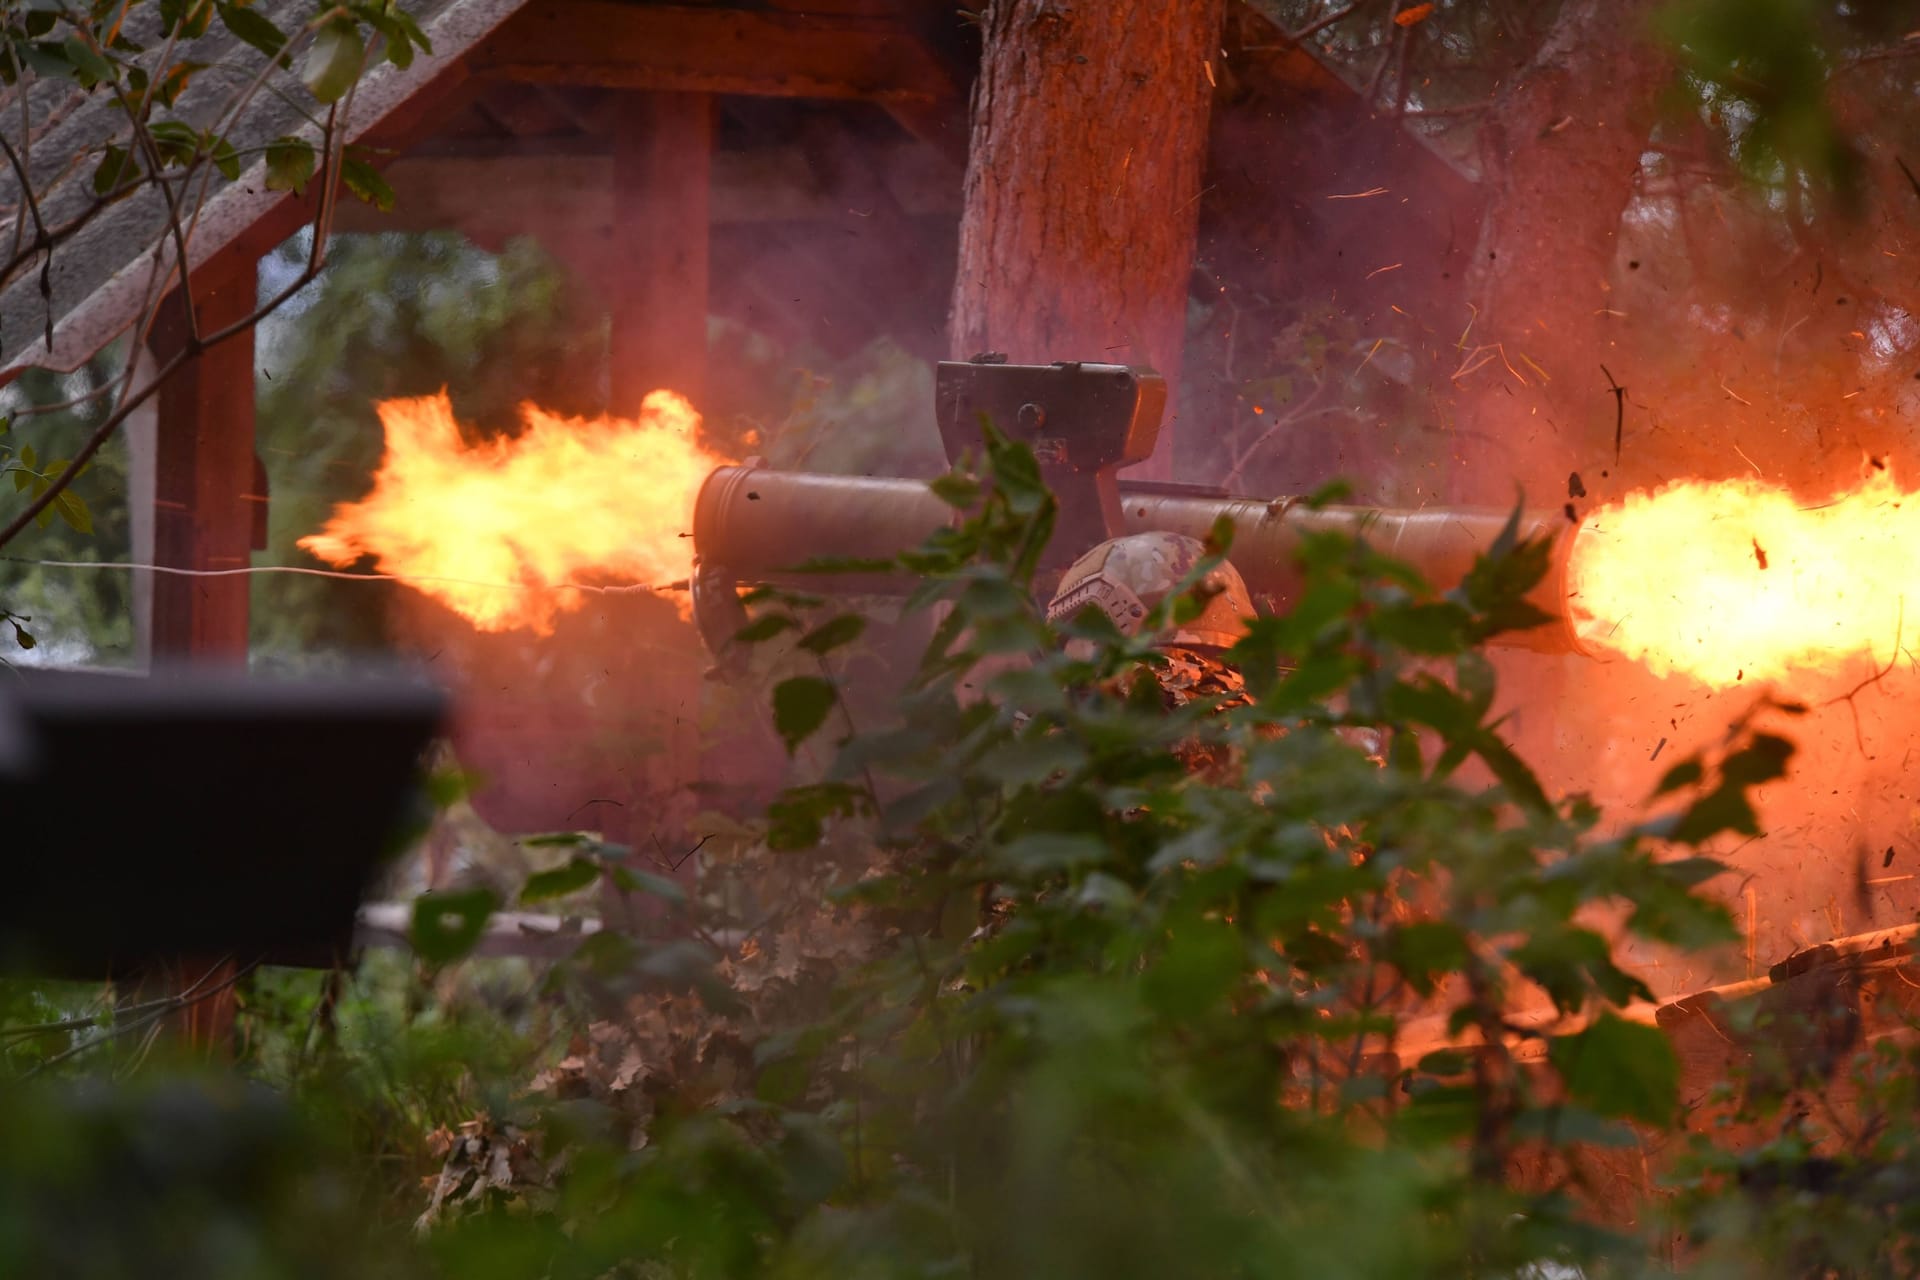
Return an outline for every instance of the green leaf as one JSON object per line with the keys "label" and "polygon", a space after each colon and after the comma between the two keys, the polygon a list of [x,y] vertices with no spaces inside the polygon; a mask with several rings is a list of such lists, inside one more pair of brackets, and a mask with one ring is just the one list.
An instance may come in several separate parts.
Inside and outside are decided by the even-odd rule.
{"label": "green leaf", "polygon": [[1023,442],[1010,440],[989,426],[986,432],[989,469],[996,490],[1014,514],[1024,516],[1036,515],[1052,502],[1052,496],[1043,479],[1038,462],[1031,448]]}
{"label": "green leaf", "polygon": [[430,40],[411,15],[407,11],[396,6],[390,11],[389,16],[403,31],[416,48],[431,55],[433,50]]}
{"label": "green leaf", "polygon": [[783,613],[769,613],[749,623],[735,634],[732,641],[741,644],[755,644],[764,642],[788,630],[799,629],[800,623],[790,615]]}
{"label": "green leaf", "polygon": [[1574,1145],[1620,1148],[1637,1147],[1639,1140],[1629,1127],[1617,1121],[1605,1119],[1582,1107],[1560,1104],[1529,1108],[1515,1119],[1514,1136],[1523,1140],[1549,1143],[1559,1148]]}
{"label": "green leaf", "polygon": [[608,872],[617,887],[623,892],[643,894],[676,903],[685,902],[687,897],[685,889],[678,883],[664,876],[614,865]]}
{"label": "green leaf", "polygon": [[317,32],[302,64],[301,79],[320,103],[333,103],[342,98],[360,76],[365,53],[358,27],[350,21],[337,20],[326,25]]}
{"label": "green leaf", "polygon": [[81,534],[90,535],[93,531],[90,512],[82,499],[68,487],[55,496],[53,505],[62,519],[72,528]]}
{"label": "green leaf", "polygon": [[96,168],[92,180],[93,191],[96,195],[104,198],[140,175],[140,168],[131,153],[126,149],[116,145],[109,145],[101,162]]}
{"label": "green leaf", "polygon": [[1131,886],[1121,879],[1103,872],[1095,871],[1086,876],[1074,898],[1075,904],[1082,908],[1108,912],[1124,912],[1133,909],[1137,903],[1137,898]]}
{"label": "green leaf", "polygon": [[290,191],[297,195],[302,195],[316,168],[317,156],[312,144],[302,139],[290,136],[282,136],[269,143],[265,150],[266,172],[266,187],[270,190]]}
{"label": "green leaf", "polygon": [[73,67],[62,45],[49,39],[15,46],[17,52],[27,67],[37,75],[49,77],[65,77],[73,74]]}
{"label": "green leaf", "polygon": [[1397,1136],[1412,1144],[1431,1143],[1435,1144],[1459,1142],[1472,1134],[1482,1113],[1482,1103],[1470,1085],[1441,1085],[1428,1080],[1415,1079],[1409,1093],[1409,1100],[1394,1117],[1394,1129]]}
{"label": "green leaf", "polygon": [[1539,931],[1511,952],[1509,957],[1527,977],[1545,989],[1561,1012],[1579,1011],[1595,989],[1613,1004],[1622,1005],[1634,999],[1651,1000],[1652,994],[1640,980],[1616,967],[1608,941],[1597,933],[1581,927],[1560,927]]}
{"label": "green leaf", "polygon": [[189,85],[193,76],[200,70],[205,69],[206,64],[190,61],[183,61],[173,65],[153,90],[153,99],[164,107],[172,108]]}
{"label": "green leaf", "polygon": [[961,510],[972,508],[979,502],[982,492],[981,486],[975,478],[960,472],[950,472],[929,482],[929,489],[948,506]]}
{"label": "green leaf", "polygon": [[31,650],[35,648],[37,642],[34,636],[29,632],[16,620],[8,619],[14,630],[16,643],[22,650]]}
{"label": "green leaf", "polygon": [[832,782],[790,788],[768,806],[768,846],[775,851],[788,851],[811,847],[819,842],[827,818],[850,816],[859,810],[862,794],[850,784]]}
{"label": "green leaf", "polygon": [[229,181],[236,181],[240,174],[240,164],[237,151],[225,137],[215,138],[210,135],[207,140],[210,144],[209,151],[216,170]]}
{"label": "green leaf", "polygon": [[1203,1012],[1225,998],[1236,985],[1245,968],[1245,954],[1240,940],[1233,927],[1216,920],[1197,918],[1174,923],[1165,953],[1142,974],[1142,993],[1150,1005],[1175,1018],[1190,1017]]}
{"label": "green leaf", "polygon": [[416,953],[429,965],[439,966],[459,960],[471,952],[483,935],[488,920],[499,904],[496,895],[489,889],[483,887],[465,891],[435,891],[422,894],[415,902],[410,938]]}
{"label": "green leaf", "polygon": [[518,843],[527,848],[573,848],[597,846],[601,841],[596,833],[586,832],[555,832],[531,835],[520,837]]}
{"label": "green leaf", "polygon": [[1682,887],[1691,889],[1727,871],[1727,865],[1717,859],[1703,856],[1692,856],[1658,864],[1661,872]]}
{"label": "green leaf", "polygon": [[394,205],[395,195],[391,187],[374,167],[363,159],[347,156],[342,159],[341,180],[356,197],[383,212],[390,212]]}
{"label": "green leaf", "polygon": [[858,614],[844,614],[829,620],[803,637],[798,643],[801,648],[821,656],[856,641],[864,631],[867,622]]}
{"label": "green leaf", "polygon": [[1044,832],[1018,836],[996,854],[996,863],[1032,875],[1044,875],[1083,866],[1095,865],[1108,860],[1108,850],[1103,841],[1091,834],[1056,832]]}
{"label": "green leaf", "polygon": [[419,30],[409,21],[404,24],[399,20],[406,16],[398,9],[386,9],[376,4],[356,4],[350,8],[354,14],[369,23],[383,38],[383,53],[387,61],[403,70],[410,66],[414,55],[414,43],[411,36]]}
{"label": "green leaf", "polygon": [[1323,485],[1311,493],[1302,502],[1310,510],[1320,510],[1328,506],[1351,499],[1353,491],[1349,483],[1339,480],[1334,480]]}
{"label": "green leaf", "polygon": [[[1628,921],[1628,927],[1637,934],[1690,950],[1699,950],[1740,937],[1730,912],[1721,904],[1688,891],[1690,871],[1683,870],[1674,880],[1650,877],[1636,888],[1634,909]],[[1685,863],[1709,862],[1709,859],[1687,859]],[[1685,866],[1681,863],[1661,865],[1662,873],[1669,866]]]}
{"label": "green leaf", "polygon": [[831,682],[818,677],[802,676],[781,681],[773,690],[772,701],[776,729],[782,736],[790,753],[821,727],[836,701],[836,693]]}
{"label": "green leaf", "polygon": [[426,792],[430,803],[437,809],[444,809],[470,795],[480,784],[477,775],[455,768],[450,768],[433,771],[426,780]]}
{"label": "green leaf", "polygon": [[207,32],[214,14],[214,4],[209,0],[160,0],[159,7],[162,28],[169,32],[178,29],[181,38],[188,40],[198,39]]}
{"label": "green leaf", "polygon": [[1521,540],[1519,534],[1522,510],[1517,504],[1501,531],[1484,555],[1479,556],[1458,589],[1449,596],[1462,601],[1482,616],[1474,629],[1478,638],[1540,626],[1552,621],[1552,617],[1524,598],[1544,579],[1551,565],[1551,537]]}
{"label": "green leaf", "polygon": [[530,904],[564,896],[586,888],[597,880],[602,872],[601,864],[593,858],[577,855],[564,866],[529,876],[518,898],[522,904]]}
{"label": "green leaf", "polygon": [[1696,758],[1683,761],[1670,768],[1661,779],[1654,792],[1655,796],[1665,795],[1680,789],[1698,784],[1704,776],[1704,768],[1702,762]]}
{"label": "green leaf", "polygon": [[189,166],[201,152],[203,139],[200,133],[181,120],[155,122],[149,126],[148,132],[163,165]]}
{"label": "green leaf", "polygon": [[1429,655],[1449,655],[1459,652],[1466,641],[1471,621],[1470,615],[1458,605],[1450,602],[1406,603],[1382,608],[1374,613],[1370,621],[1376,634],[1413,653]]}
{"label": "green leaf", "polygon": [[256,9],[235,3],[220,3],[217,7],[221,21],[233,35],[252,47],[270,57],[278,58],[288,43],[286,36],[270,19]]}
{"label": "green leaf", "polygon": [[1750,744],[1722,761],[1719,782],[1712,791],[1698,798],[1679,818],[1669,833],[1671,839],[1679,843],[1698,844],[1727,829],[1749,836],[1759,834],[1758,818],[1746,794],[1748,788],[1783,777],[1795,747],[1790,741],[1771,734],[1756,734]]}
{"label": "green leaf", "polygon": [[1549,1048],[1549,1059],[1562,1078],[1570,1098],[1601,1115],[1634,1118],[1659,1126],[1671,1122],[1678,1103],[1679,1066],[1667,1038],[1658,1028],[1626,1020],[1604,1011],[1591,1025],[1572,1035],[1553,1038]]}
{"label": "green leaf", "polygon": [[1444,1049],[1428,1052],[1417,1062],[1415,1070],[1424,1074],[1437,1077],[1455,1077],[1464,1075],[1471,1069],[1471,1059],[1466,1052],[1455,1049]]}
{"label": "green leaf", "polygon": [[79,82],[83,87],[91,89],[99,84],[112,82],[117,78],[114,64],[77,35],[66,38],[61,47]]}
{"label": "green leaf", "polygon": [[1387,937],[1383,953],[1414,989],[1424,996],[1435,991],[1437,978],[1462,969],[1469,957],[1469,943],[1463,931],[1452,922],[1434,920],[1412,922],[1394,928]]}

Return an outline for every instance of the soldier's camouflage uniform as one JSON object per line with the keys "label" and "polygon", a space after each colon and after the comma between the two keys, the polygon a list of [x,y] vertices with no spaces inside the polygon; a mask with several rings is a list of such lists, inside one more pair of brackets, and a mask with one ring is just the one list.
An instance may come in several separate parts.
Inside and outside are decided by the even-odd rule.
{"label": "soldier's camouflage uniform", "polygon": [[[1169,624],[1153,637],[1165,663],[1120,677],[1127,687],[1114,690],[1124,695],[1138,680],[1155,679],[1165,709],[1173,711],[1201,699],[1223,708],[1252,704],[1241,675],[1223,656],[1245,633],[1245,621],[1255,610],[1241,575],[1226,562],[1207,572],[1191,589],[1203,602],[1200,614],[1185,622]],[[1050,621],[1063,622],[1089,607],[1101,609],[1124,635],[1139,635],[1148,615],[1182,584],[1206,555],[1204,545],[1194,538],[1152,531],[1110,540],[1081,556],[1065,573],[1047,610]],[[1189,772],[1201,777],[1220,777],[1232,766],[1224,750],[1192,740],[1176,750]]]}

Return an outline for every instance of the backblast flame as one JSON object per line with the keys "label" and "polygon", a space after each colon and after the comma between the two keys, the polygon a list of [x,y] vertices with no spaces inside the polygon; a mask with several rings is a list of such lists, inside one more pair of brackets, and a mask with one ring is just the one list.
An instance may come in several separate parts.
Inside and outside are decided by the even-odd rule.
{"label": "backblast flame", "polygon": [[1852,489],[1812,502],[1756,480],[1682,481],[1600,508],[1589,515],[1572,543],[1568,569],[1569,602],[1580,639],[1590,650],[1615,652],[1644,663],[1657,674],[1676,672],[1718,689],[1744,681],[1791,682],[1795,676],[1869,662],[1884,666],[1906,631],[1920,625],[1920,505],[1884,470]]}
{"label": "backblast flame", "polygon": [[[368,497],[339,506],[321,532],[300,539],[298,545],[330,564],[344,567],[370,554],[379,568],[453,608],[484,632],[523,628],[551,635],[557,614],[580,607],[582,585],[613,582],[655,587],[687,576],[691,567],[690,513],[700,484],[713,468],[726,462],[698,444],[699,416],[684,398],[668,390],[647,395],[638,418],[567,419],[523,405],[524,433],[477,444],[464,442],[447,394],[385,401],[375,406],[385,431],[385,453]],[[674,597],[684,617],[689,610],[684,595]]]}

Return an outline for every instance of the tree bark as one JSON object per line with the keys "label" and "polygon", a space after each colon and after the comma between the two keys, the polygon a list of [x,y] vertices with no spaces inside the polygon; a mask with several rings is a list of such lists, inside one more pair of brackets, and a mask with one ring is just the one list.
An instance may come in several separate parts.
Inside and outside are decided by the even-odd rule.
{"label": "tree bark", "polygon": [[1462,421],[1490,441],[1478,463],[1455,469],[1457,498],[1511,503],[1516,480],[1535,504],[1555,504],[1567,470],[1602,465],[1611,457],[1615,405],[1602,364],[1626,383],[1629,375],[1609,359],[1629,317],[1610,314],[1617,238],[1656,115],[1658,90],[1672,63],[1653,38],[1648,21],[1656,0],[1568,0],[1528,68],[1503,95],[1482,136],[1489,186],[1488,212],[1466,290],[1477,308],[1466,347],[1486,346],[1494,357],[1466,379]]}
{"label": "tree bark", "polygon": [[[1077,7],[1068,0],[995,0],[983,11],[984,52],[972,104],[972,129],[949,343],[958,359],[993,349],[1020,363],[1079,359],[1151,366],[1169,380],[1169,405],[1180,368],[1209,110],[1224,0],[1185,0],[1177,5],[1140,0]],[[1172,424],[1164,424],[1155,457],[1140,472],[1170,475]]]}

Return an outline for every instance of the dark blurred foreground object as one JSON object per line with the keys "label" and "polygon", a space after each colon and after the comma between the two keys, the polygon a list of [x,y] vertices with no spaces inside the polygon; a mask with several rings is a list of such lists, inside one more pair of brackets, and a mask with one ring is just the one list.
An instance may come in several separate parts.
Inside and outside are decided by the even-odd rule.
{"label": "dark blurred foreground object", "polygon": [[[54,1280],[148,1280],[160,1277],[192,1277],[196,1280],[397,1280],[434,1274],[367,1193],[372,1181],[319,1107],[307,1106],[232,1075],[183,1076],[155,1071],[122,1079],[35,1080],[0,1093],[0,1261],[0,1276]],[[513,1274],[506,1266],[485,1275]]]}
{"label": "dark blurred foreground object", "polygon": [[356,907],[371,878],[413,815],[422,756],[445,714],[445,694],[422,679],[398,670],[299,682],[256,679],[236,670],[186,667],[142,677],[15,670],[0,674],[0,964],[49,976],[100,979],[176,964],[185,956],[322,967],[337,963],[351,947]]}

